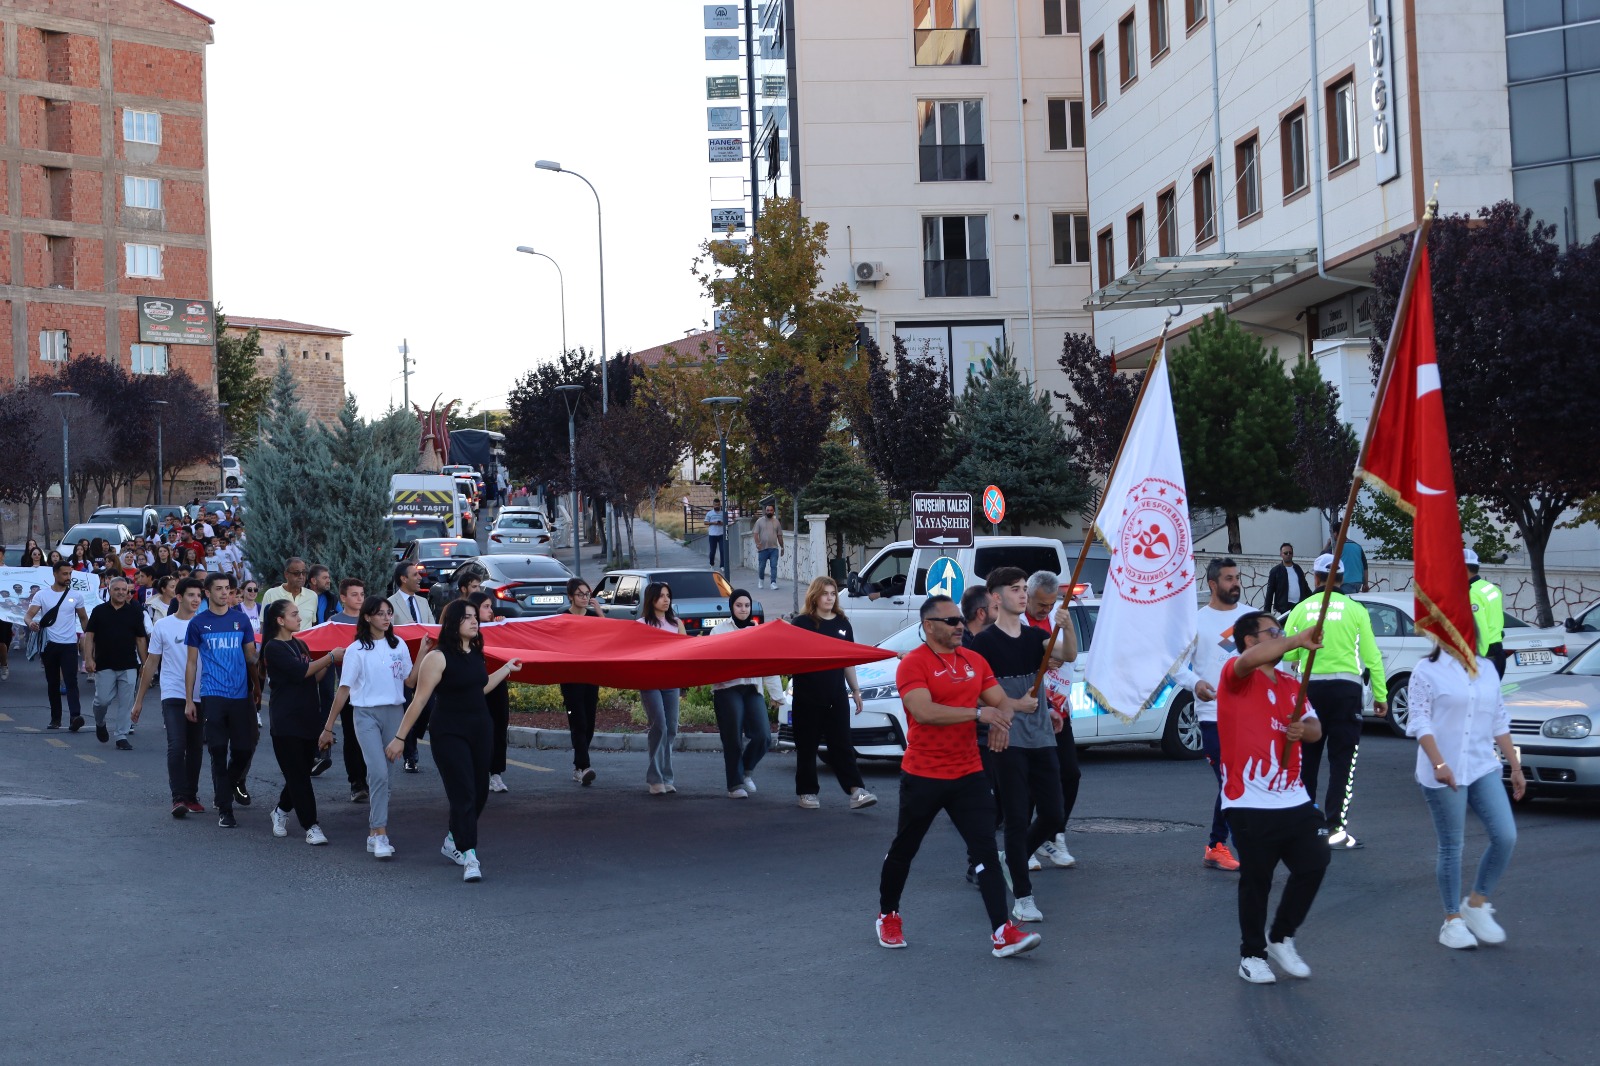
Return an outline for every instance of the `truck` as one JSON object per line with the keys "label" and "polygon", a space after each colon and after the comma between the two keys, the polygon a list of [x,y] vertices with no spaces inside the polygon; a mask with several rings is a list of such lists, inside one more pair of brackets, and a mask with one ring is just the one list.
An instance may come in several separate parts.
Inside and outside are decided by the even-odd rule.
{"label": "truck", "polygon": [[438,535],[455,538],[464,536],[462,517],[456,503],[456,479],[448,474],[420,473],[395,474],[391,478],[390,515],[399,518],[434,518],[443,523],[444,532]]}

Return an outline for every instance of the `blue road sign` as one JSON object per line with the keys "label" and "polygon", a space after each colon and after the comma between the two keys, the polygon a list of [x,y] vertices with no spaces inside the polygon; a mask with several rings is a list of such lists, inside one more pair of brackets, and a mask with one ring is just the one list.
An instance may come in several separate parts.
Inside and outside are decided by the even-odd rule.
{"label": "blue road sign", "polygon": [[959,603],[964,590],[964,573],[954,558],[942,557],[935,560],[930,567],[927,576],[927,595],[946,595]]}

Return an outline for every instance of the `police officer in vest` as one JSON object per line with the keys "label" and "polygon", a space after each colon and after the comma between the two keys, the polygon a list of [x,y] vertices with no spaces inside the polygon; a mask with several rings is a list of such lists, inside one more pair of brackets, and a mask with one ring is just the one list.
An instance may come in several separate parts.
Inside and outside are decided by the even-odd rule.
{"label": "police officer in vest", "polygon": [[1469,596],[1477,629],[1477,653],[1491,660],[1503,679],[1506,667],[1506,657],[1503,647],[1504,615],[1504,602],[1501,590],[1479,574],[1479,559],[1474,549],[1466,548],[1464,554],[1470,579]]}
{"label": "police officer in vest", "polygon": [[[1312,569],[1320,590],[1300,602],[1290,613],[1283,626],[1286,637],[1322,623],[1322,646],[1316,655],[1308,688],[1308,700],[1322,722],[1323,738],[1304,745],[1302,780],[1315,803],[1323,749],[1327,750],[1331,778],[1322,810],[1329,829],[1328,844],[1337,851],[1362,847],[1346,826],[1362,724],[1363,674],[1370,676],[1376,715],[1386,715],[1388,694],[1383,662],[1366,608],[1339,591],[1342,577],[1340,566],[1330,553],[1318,556]],[[1286,654],[1284,661],[1300,669],[1308,654],[1303,648]],[[1323,588],[1334,588],[1323,617]]]}

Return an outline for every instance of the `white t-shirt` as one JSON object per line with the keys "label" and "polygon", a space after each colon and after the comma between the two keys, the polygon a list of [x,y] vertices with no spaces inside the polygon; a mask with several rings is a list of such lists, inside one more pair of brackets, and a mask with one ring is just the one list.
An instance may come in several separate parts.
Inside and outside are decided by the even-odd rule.
{"label": "white t-shirt", "polygon": [[87,609],[84,593],[70,587],[63,600],[62,594],[48,586],[36,592],[30,602],[39,608],[33,619],[42,623],[43,615],[54,607],[59,599],[61,604],[54,622],[47,630],[47,640],[52,643],[68,644],[75,643],[80,632],[77,611]]}
{"label": "white t-shirt", "polygon": [[[162,618],[155,623],[149,639],[149,654],[161,656],[159,679],[162,699],[185,699],[185,682],[188,654],[186,638],[191,619],[180,619],[175,613]],[[198,663],[196,692],[198,688]]]}
{"label": "white t-shirt", "polygon": [[[1203,680],[1217,688],[1223,664],[1239,652],[1233,637],[1233,624],[1238,617],[1254,609],[1242,602],[1229,609],[1218,611],[1208,604],[1199,609],[1197,617],[1197,642],[1191,661],[1175,673],[1178,683],[1192,692],[1199,681]],[[1217,722],[1217,706],[1215,701],[1203,701],[1196,696],[1195,705],[1199,722]]]}
{"label": "white t-shirt", "polygon": [[723,511],[714,507],[707,511],[705,517],[707,536],[724,536],[726,517]]}
{"label": "white t-shirt", "polygon": [[1292,566],[1286,566],[1286,585],[1288,598],[1292,603],[1297,603],[1304,598],[1298,571]]}
{"label": "white t-shirt", "polygon": [[352,643],[346,650],[342,665],[341,684],[350,690],[349,703],[356,707],[405,706],[404,682],[411,672],[412,662],[408,647],[403,641],[391,649],[385,640],[378,639],[371,649],[363,648],[360,643]]}

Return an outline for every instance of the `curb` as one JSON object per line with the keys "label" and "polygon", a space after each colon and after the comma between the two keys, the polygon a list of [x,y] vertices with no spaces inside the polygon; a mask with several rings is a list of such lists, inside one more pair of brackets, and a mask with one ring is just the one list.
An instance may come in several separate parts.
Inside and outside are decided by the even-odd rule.
{"label": "curb", "polygon": [[[570,731],[518,726],[508,726],[507,743],[511,747],[545,750],[570,750],[572,746]],[[600,732],[593,735],[590,746],[591,750],[614,752],[644,752],[648,750],[647,733],[612,733]],[[720,735],[706,733],[680,733],[674,741],[673,751],[721,752]]]}

